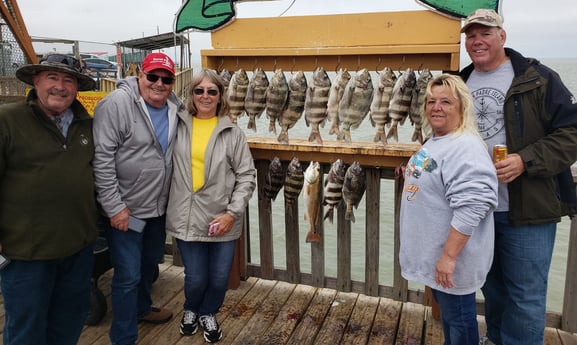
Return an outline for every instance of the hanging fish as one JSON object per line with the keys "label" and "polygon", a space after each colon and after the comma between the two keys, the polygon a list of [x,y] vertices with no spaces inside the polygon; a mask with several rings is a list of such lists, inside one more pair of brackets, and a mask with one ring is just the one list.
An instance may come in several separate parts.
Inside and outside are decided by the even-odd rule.
{"label": "hanging fish", "polygon": [[387,135],[387,139],[393,137],[398,143],[398,124],[404,124],[410,108],[413,89],[414,89],[416,81],[416,77],[414,72],[411,68],[407,68],[398,78],[394,86],[389,108],[389,116],[391,120],[391,127]]}
{"label": "hanging fish", "polygon": [[370,117],[371,123],[376,129],[376,134],[374,138],[374,142],[382,142],[383,144],[387,144],[387,140],[385,132],[385,125],[390,122],[389,113],[389,107],[392,93],[396,78],[395,73],[388,67],[386,67],[379,72],[377,86],[374,90],[373,98],[370,109]]}
{"label": "hanging fish", "polygon": [[342,98],[339,103],[338,114],[341,125],[341,129],[336,139],[351,144],[350,128],[357,129],[368,113],[371,103],[373,95],[373,84],[369,73],[367,69],[362,69],[353,77],[349,81],[346,86]]}
{"label": "hanging fish", "polygon": [[357,209],[366,187],[365,172],[358,162],[353,162],[346,171],[342,191],[343,199],[346,204],[346,208],[345,219],[354,223],[355,219],[353,210],[353,206]]}
{"label": "hanging fish", "polygon": [[276,122],[280,116],[287,100],[288,92],[288,84],[286,78],[282,69],[277,69],[271,79],[266,92],[266,114],[270,122],[269,125],[269,132],[274,132],[276,135]]}
{"label": "hanging fish", "polygon": [[268,172],[265,179],[264,196],[274,201],[280,190],[283,186],[285,179],[285,174],[283,170],[282,163],[278,157],[274,157],[272,161],[270,162]]}
{"label": "hanging fish", "polygon": [[417,141],[421,144],[423,144],[422,121],[424,110],[423,106],[425,101],[426,92],[426,88],[428,83],[433,77],[429,69],[424,68],[420,73],[413,91],[409,113],[409,117],[411,121],[415,128],[411,139],[413,142]]}
{"label": "hanging fish", "polygon": [[227,95],[228,93],[228,89],[232,76],[228,69],[223,69],[219,74],[219,75],[221,78],[224,88],[224,94]]}
{"label": "hanging fish", "polygon": [[229,104],[229,115],[233,123],[237,123],[237,118],[241,116],[244,111],[244,104],[249,82],[249,79],[247,75],[245,70],[241,68],[232,75],[227,93]]}
{"label": "hanging fish", "polygon": [[266,74],[262,68],[257,68],[249,82],[245,99],[245,110],[249,117],[247,128],[256,132],[256,118],[259,118],[266,107],[266,91],[269,85],[269,82]]}
{"label": "hanging fish", "polygon": [[329,130],[329,134],[339,134],[339,126],[338,109],[340,100],[341,100],[346,86],[351,77],[350,73],[345,69],[339,69],[333,82],[330,89],[328,102],[327,103],[327,119],[331,122],[331,126]]}
{"label": "hanging fish", "polygon": [[337,159],[336,161],[332,163],[331,167],[327,176],[327,180],[325,182],[325,187],[323,195],[323,205],[328,205],[328,209],[323,219],[327,219],[327,217],[332,224],[333,222],[334,207],[338,205],[342,200],[342,189],[346,170],[345,165],[341,159]]}
{"label": "hanging fish", "polygon": [[288,133],[288,129],[292,128],[297,121],[302,117],[306,96],[307,83],[305,75],[302,71],[299,71],[292,75],[288,83],[289,89],[287,101],[279,119],[279,123],[281,128],[281,132],[277,139],[280,143],[287,144],[289,143]]}
{"label": "hanging fish", "polygon": [[321,198],[320,193],[321,189],[320,176],[320,166],[319,162],[311,162],[304,173],[303,195],[304,207],[304,220],[309,222],[309,231],[306,237],[306,242],[320,242],[321,238],[319,233],[316,227],[320,212],[320,200]]}
{"label": "hanging fish", "polygon": [[331,83],[328,75],[324,68],[318,67],[314,71],[307,88],[304,111],[306,125],[311,127],[311,132],[307,141],[322,145],[322,138],[319,129],[319,125],[324,125],[327,115],[327,105]]}
{"label": "hanging fish", "polygon": [[285,204],[287,208],[290,208],[296,201],[301,191],[303,186],[304,180],[303,170],[299,161],[297,157],[293,157],[287,168],[286,175],[284,183],[284,192]]}

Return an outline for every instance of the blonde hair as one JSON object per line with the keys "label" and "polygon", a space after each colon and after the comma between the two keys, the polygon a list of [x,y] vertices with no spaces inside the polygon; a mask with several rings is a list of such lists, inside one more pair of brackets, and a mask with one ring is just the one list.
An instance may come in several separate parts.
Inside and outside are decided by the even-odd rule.
{"label": "blonde hair", "polygon": [[208,79],[217,86],[219,93],[219,101],[217,107],[217,117],[227,116],[229,112],[229,107],[227,95],[224,92],[224,84],[221,77],[217,73],[217,72],[211,69],[203,69],[196,74],[195,74],[191,82],[190,89],[189,99],[187,103],[187,109],[190,114],[194,116],[199,112],[194,103],[194,97],[193,92],[196,87],[206,78]]}
{"label": "blonde hair", "polygon": [[427,103],[427,99],[431,97],[432,93],[432,88],[436,86],[445,86],[450,90],[453,96],[459,100],[460,104],[460,108],[461,120],[458,127],[454,132],[454,135],[459,135],[465,132],[468,132],[480,137],[477,126],[474,110],[474,101],[469,89],[460,77],[452,74],[444,73],[430,80],[426,89],[425,103],[424,101],[422,112],[423,116],[423,129],[426,138],[432,137],[432,129],[428,120],[425,110]]}

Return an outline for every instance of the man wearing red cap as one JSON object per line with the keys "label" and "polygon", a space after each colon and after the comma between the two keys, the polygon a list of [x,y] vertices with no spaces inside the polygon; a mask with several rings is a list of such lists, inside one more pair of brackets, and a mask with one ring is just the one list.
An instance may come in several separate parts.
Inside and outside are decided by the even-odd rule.
{"label": "man wearing red cap", "polygon": [[[95,109],[94,122],[94,138],[95,144],[94,169],[97,197],[105,218],[104,223],[114,274],[112,281],[112,311],[113,317],[110,332],[110,338],[113,345],[134,345],[138,337],[138,322],[163,323],[171,320],[172,312],[162,308],[153,307],[150,292],[158,267],[164,255],[165,233],[165,215],[169,183],[172,172],[172,153],[178,112],[185,112],[185,105],[172,92],[175,75],[173,61],[164,53],[151,53],[145,57],[137,77],[128,77],[117,82],[117,89],[102,100]],[[144,227],[138,227],[134,223],[144,223]]]}

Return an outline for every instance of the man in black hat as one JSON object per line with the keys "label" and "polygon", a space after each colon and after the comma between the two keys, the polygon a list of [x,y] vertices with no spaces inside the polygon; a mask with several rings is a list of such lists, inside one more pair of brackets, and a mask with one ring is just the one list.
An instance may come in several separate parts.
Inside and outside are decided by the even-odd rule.
{"label": "man in black hat", "polygon": [[79,61],[68,55],[52,54],[42,58],[40,63],[23,66],[16,73],[17,78],[33,87],[24,101],[0,106],[0,251],[11,261],[0,271],[5,313],[3,345],[20,344],[72,345],[77,343],[90,308],[91,275],[93,263],[93,243],[97,236],[97,211],[91,162],[94,152],[91,117],[76,98],[77,91],[93,90],[96,82],[82,73]]}

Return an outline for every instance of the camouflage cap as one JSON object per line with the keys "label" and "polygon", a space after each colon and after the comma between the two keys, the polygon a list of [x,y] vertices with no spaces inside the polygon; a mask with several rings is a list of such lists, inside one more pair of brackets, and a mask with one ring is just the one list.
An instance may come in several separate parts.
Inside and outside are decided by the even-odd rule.
{"label": "camouflage cap", "polygon": [[490,27],[496,27],[503,28],[503,19],[498,13],[493,10],[489,9],[477,9],[469,15],[466,19],[462,28],[460,32],[463,33],[473,24],[478,24]]}

